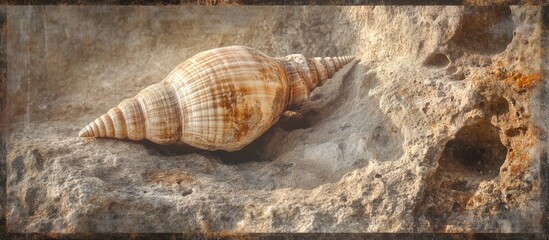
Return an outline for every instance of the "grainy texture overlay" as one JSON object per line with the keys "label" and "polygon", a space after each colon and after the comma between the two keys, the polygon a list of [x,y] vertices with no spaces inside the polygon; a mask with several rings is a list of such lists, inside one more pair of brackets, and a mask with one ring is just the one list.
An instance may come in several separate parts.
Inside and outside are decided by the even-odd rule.
{"label": "grainy texture overlay", "polygon": [[[548,116],[541,106],[549,87],[543,77],[541,8],[533,6],[489,7],[480,8],[459,6],[269,7],[251,6],[207,8],[203,7],[31,6],[5,7],[6,23],[4,34],[7,63],[6,95],[0,90],[5,134],[5,150],[6,194],[2,199],[8,231],[73,233],[90,232],[195,232],[199,231],[260,232],[541,232],[543,223],[540,172],[540,163],[547,141]],[[106,139],[86,140],[77,137],[79,130],[102,113],[149,85],[161,81],[176,65],[200,51],[228,45],[246,45],[274,57],[297,53],[313,57],[353,55],[361,60],[342,68],[328,83],[313,92],[301,119],[281,122],[239,153],[208,152],[149,143]]]}

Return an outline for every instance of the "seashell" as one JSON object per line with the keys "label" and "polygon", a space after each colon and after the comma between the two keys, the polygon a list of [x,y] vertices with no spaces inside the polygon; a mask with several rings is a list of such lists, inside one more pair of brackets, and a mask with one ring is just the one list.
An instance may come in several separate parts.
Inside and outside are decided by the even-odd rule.
{"label": "seashell", "polygon": [[140,140],[147,139],[158,144],[166,144],[183,143],[200,149],[234,151],[239,150],[260,136],[276,123],[285,111],[299,109],[307,101],[310,94],[315,88],[322,85],[346,64],[353,60],[351,56],[340,57],[307,58],[300,54],[294,54],[281,58],[272,58],[254,49],[242,46],[229,46],[210,50],[199,53],[179,65],[162,81],[145,88],[134,97],[123,100],[118,106],[114,107],[80,131],[79,137],[107,137],[121,139]]}

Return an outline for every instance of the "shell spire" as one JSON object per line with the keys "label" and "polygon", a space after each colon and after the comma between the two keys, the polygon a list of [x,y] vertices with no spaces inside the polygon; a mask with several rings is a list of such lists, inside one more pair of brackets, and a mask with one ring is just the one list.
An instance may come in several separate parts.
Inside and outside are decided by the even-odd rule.
{"label": "shell spire", "polygon": [[292,54],[280,59],[284,64],[291,88],[290,96],[289,109],[293,110],[301,108],[308,99],[311,92],[316,88],[323,85],[327,80],[333,77],[336,72],[345,66],[345,65],[354,60],[354,57],[350,56],[330,57],[326,57],[322,58],[318,57],[312,58],[307,58],[300,54]]}
{"label": "shell spire", "polygon": [[105,137],[121,139],[128,139],[136,141],[140,140],[147,139],[160,144],[169,144],[178,142],[181,130],[180,124],[181,120],[177,101],[174,100],[174,92],[162,82],[150,86],[142,91],[134,97],[123,100],[118,106],[114,107],[81,130],[79,134],[80,137]]}
{"label": "shell spire", "polygon": [[[93,121],[80,131],[79,136],[82,137],[105,137],[123,139],[140,140],[144,139],[144,126],[139,104],[133,97],[125,100],[117,106],[110,109],[109,111]],[[130,120],[126,120],[125,115],[129,116]]]}

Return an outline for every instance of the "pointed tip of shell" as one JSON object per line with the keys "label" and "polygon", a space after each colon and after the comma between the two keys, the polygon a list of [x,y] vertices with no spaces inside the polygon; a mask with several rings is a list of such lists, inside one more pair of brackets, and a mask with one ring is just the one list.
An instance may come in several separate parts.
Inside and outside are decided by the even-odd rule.
{"label": "pointed tip of shell", "polygon": [[82,128],[78,134],[78,137],[96,137],[93,133],[93,129],[89,126],[92,124],[88,124],[85,128]]}
{"label": "pointed tip of shell", "polygon": [[342,62],[342,65],[346,65],[346,64],[351,62],[356,59],[355,58],[354,56],[342,56],[340,57],[339,57]]}
{"label": "pointed tip of shell", "polygon": [[[116,137],[116,131],[117,131],[116,126],[113,124],[113,118],[110,116],[113,111],[111,108],[108,113],[104,114],[90,123],[79,132],[79,137],[87,138],[88,137]],[[119,128],[118,132],[121,132]]]}
{"label": "pointed tip of shell", "polygon": [[93,135],[93,131],[90,131],[89,126],[87,126],[80,131],[78,136],[81,137],[85,138],[90,137],[94,137]]}

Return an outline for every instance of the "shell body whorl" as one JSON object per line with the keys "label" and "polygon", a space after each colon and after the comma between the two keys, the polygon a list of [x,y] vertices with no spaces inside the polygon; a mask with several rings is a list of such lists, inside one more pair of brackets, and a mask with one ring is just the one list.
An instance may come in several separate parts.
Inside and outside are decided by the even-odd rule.
{"label": "shell body whorl", "polygon": [[290,55],[284,58],[272,58],[254,49],[241,46],[233,46],[214,49],[199,53],[179,65],[162,81],[146,88],[133,97],[125,100],[91,123],[80,132],[80,137],[111,137],[121,139],[139,140],[146,139],[159,144],[171,144],[181,142],[201,149],[235,151],[250,143],[276,123],[284,111],[298,108],[304,104],[312,90],[321,85],[345,64],[351,61],[351,57],[323,58],[306,58],[301,55]]}

